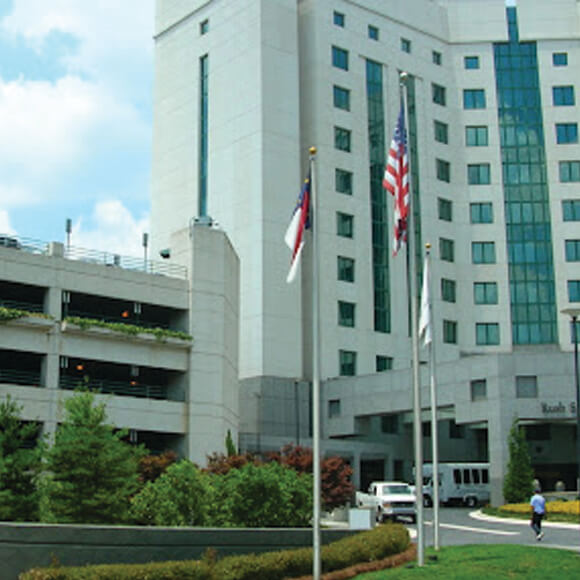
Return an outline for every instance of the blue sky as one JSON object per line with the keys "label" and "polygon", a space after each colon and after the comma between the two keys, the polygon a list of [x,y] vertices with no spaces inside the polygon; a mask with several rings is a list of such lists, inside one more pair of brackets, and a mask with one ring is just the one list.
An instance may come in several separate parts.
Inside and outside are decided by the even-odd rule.
{"label": "blue sky", "polygon": [[65,219],[70,218],[73,224],[71,243],[80,247],[115,251],[122,254],[142,255],[142,233],[148,231],[150,186],[152,105],[154,0],[0,0],[0,232],[46,241],[65,241]]}

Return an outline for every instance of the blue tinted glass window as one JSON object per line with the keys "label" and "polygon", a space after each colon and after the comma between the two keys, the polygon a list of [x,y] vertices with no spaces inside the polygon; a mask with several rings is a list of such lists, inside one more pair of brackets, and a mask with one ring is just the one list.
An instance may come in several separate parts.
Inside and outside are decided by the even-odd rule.
{"label": "blue tinted glass window", "polygon": [[432,59],[433,63],[440,66],[442,63],[442,56],[440,52],[436,51],[432,51]]}
{"label": "blue tinted glass window", "polygon": [[480,68],[479,61],[479,57],[477,56],[465,56],[464,59],[464,68],[467,69],[478,69]]}
{"label": "blue tinted glass window", "polygon": [[568,280],[568,296],[569,302],[580,302],[580,280]]}
{"label": "blue tinted glass window", "polygon": [[449,320],[443,320],[443,342],[452,344],[456,344],[458,339],[457,332],[457,322]]}
{"label": "blue tinted glass window", "polygon": [[336,168],[335,171],[335,188],[337,192],[342,193],[348,195],[352,195],[352,191],[353,176],[352,172]]}
{"label": "blue tinted glass window", "polygon": [[345,23],[345,15],[342,13],[335,11],[334,10],[333,17],[333,21],[335,25],[340,27],[344,27]]}
{"label": "blue tinted glass window", "polygon": [[411,53],[411,42],[410,40],[405,38],[401,38],[401,49],[402,51],[407,53]]}
{"label": "blue tinted glass window", "polygon": [[496,259],[495,252],[495,242],[472,242],[472,262],[475,264],[486,264],[495,263]]}
{"label": "blue tinted glass window", "polygon": [[433,102],[442,106],[446,106],[446,88],[433,82],[432,87],[432,100]]}
{"label": "blue tinted glass window", "polygon": [[464,109],[481,109],[486,107],[485,93],[484,89],[464,89],[463,94],[463,99]]}
{"label": "blue tinted glass window", "polygon": [[333,90],[333,99],[334,107],[342,109],[348,111],[350,110],[350,90],[344,88],[336,85],[334,85]]}
{"label": "blue tinted glass window", "polygon": [[351,131],[347,129],[339,127],[334,127],[334,134],[335,148],[342,151],[349,152],[351,151]]}
{"label": "blue tinted glass window", "polygon": [[558,144],[578,143],[578,127],[577,123],[556,123],[556,140]]}
{"label": "blue tinted glass window", "polygon": [[452,202],[449,200],[441,198],[438,198],[438,213],[439,219],[451,222],[452,220]]}
{"label": "blue tinted glass window", "polygon": [[453,240],[448,239],[444,238],[439,238],[439,252],[441,260],[450,262],[454,262],[454,244]]}
{"label": "blue tinted glass window", "polygon": [[450,163],[446,161],[440,159],[436,159],[436,171],[437,179],[449,183],[450,181]]}
{"label": "blue tinted glass window", "polygon": [[339,326],[354,327],[355,325],[355,304],[350,302],[342,301],[338,301],[338,322]]}
{"label": "blue tinted glass window", "polygon": [[485,185],[490,184],[490,164],[482,163],[484,164],[469,164],[467,168],[468,172],[468,183],[471,185]]}
{"label": "blue tinted glass window", "polygon": [[488,146],[488,126],[466,126],[465,131],[466,146]]}
{"label": "blue tinted glass window", "polygon": [[332,63],[334,67],[339,68],[343,70],[348,70],[348,52],[347,50],[334,46],[332,48]]}
{"label": "blue tinted glass window", "polygon": [[492,223],[493,219],[492,202],[476,202],[470,204],[470,211],[471,223]]}
{"label": "blue tinted glass window", "polygon": [[474,304],[498,304],[497,282],[475,282],[474,285]]}
{"label": "blue tinted glass window", "polygon": [[572,262],[573,261],[580,261],[580,240],[565,240],[565,253],[566,261]]}
{"label": "blue tinted glass window", "polygon": [[552,90],[553,94],[553,106],[573,106],[575,103],[574,86],[554,86]]}
{"label": "blue tinted glass window", "polygon": [[356,375],[356,371],[357,353],[353,351],[341,350],[339,352],[339,374],[342,376],[352,376]]}
{"label": "blue tinted glass window", "polygon": [[368,28],[368,37],[371,39],[375,40],[379,40],[379,30],[376,26],[369,25]]}
{"label": "blue tinted glass window", "polygon": [[453,280],[442,278],[441,281],[441,299],[444,301],[454,303],[456,302],[456,282]]}
{"label": "blue tinted glass window", "polygon": [[562,203],[563,217],[563,221],[580,221],[580,200],[563,200]]}
{"label": "blue tinted glass window", "polygon": [[580,182],[580,161],[559,161],[559,173],[560,181],[564,183],[569,182]]}
{"label": "blue tinted glass window", "polygon": [[476,323],[476,345],[497,345],[500,343],[499,336],[499,324],[495,323]]}
{"label": "blue tinted glass window", "polygon": [[350,282],[354,282],[355,276],[355,263],[354,259],[342,256],[337,256],[337,279],[341,281]]}
{"label": "blue tinted glass window", "polygon": [[567,66],[568,62],[568,54],[565,52],[559,52],[557,53],[553,53],[552,58],[554,67],[555,66]]}

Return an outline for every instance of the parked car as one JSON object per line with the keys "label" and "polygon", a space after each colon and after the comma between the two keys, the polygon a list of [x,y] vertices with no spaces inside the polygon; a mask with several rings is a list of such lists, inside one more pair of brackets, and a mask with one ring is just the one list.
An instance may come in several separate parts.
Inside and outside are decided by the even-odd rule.
{"label": "parked car", "polygon": [[368,493],[356,492],[356,503],[358,507],[366,507],[375,510],[377,521],[383,522],[389,519],[396,520],[400,517],[405,517],[410,518],[412,522],[416,522],[416,495],[411,491],[410,487],[407,483],[398,481],[377,481],[370,484]]}

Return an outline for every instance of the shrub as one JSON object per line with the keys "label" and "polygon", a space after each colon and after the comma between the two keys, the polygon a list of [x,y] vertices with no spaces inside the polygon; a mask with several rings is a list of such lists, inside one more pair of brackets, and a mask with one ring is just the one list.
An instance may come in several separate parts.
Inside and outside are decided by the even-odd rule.
{"label": "shrub", "polygon": [[513,421],[508,437],[509,459],[503,486],[503,492],[506,502],[511,503],[518,503],[528,501],[533,491],[533,471],[531,466],[531,462],[523,428],[518,427],[517,418]]}
{"label": "shrub", "polygon": [[208,525],[209,519],[209,512],[213,494],[208,475],[203,473],[189,460],[183,460],[169,466],[166,472],[153,482],[148,482],[145,486],[131,501],[131,514],[136,523],[148,525],[177,526],[197,526]]}
{"label": "shrub", "polygon": [[233,469],[224,475],[212,477],[212,484],[216,492],[213,509],[213,524],[229,527],[293,527],[308,526],[312,511],[312,478],[306,474],[299,474],[293,470],[274,463],[258,465],[249,463],[238,469]]}
{"label": "shrub", "polygon": [[143,564],[117,564],[75,567],[40,568],[34,569],[20,575],[20,580],[164,580],[214,580],[210,566],[202,561],[169,561]]}

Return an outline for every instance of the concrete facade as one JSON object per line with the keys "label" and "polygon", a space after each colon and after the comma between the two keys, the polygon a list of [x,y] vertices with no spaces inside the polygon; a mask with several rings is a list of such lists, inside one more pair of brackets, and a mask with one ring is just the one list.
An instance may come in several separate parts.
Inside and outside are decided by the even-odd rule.
{"label": "concrete facade", "polygon": [[[538,78],[542,168],[547,196],[540,210],[548,233],[553,299],[548,300],[554,335],[549,341],[514,337],[515,287],[514,240],[508,236],[515,219],[508,211],[510,190],[504,98],[499,92],[497,47],[512,42],[505,0],[364,0],[157,0],[152,225],[156,251],[171,246],[170,234],[195,217],[214,220],[227,232],[240,259],[240,444],[251,450],[276,449],[282,441],[307,442],[306,413],[311,375],[311,245],[304,252],[301,282],[284,284],[289,256],[282,237],[307,167],[308,147],[317,146],[318,227],[321,259],[321,366],[326,453],[340,450],[352,461],[359,486],[372,475],[411,478],[412,465],[409,304],[405,283],[405,260],[386,253],[389,325],[387,332],[374,330],[375,282],[371,157],[377,153],[369,138],[368,62],[380,65],[382,120],[378,129],[386,155],[399,108],[399,71],[407,71],[413,78],[412,130],[419,244],[432,243],[432,271],[442,460],[489,460],[492,464],[493,502],[501,501],[501,484],[507,461],[507,435],[514,416],[529,426],[529,445],[537,475],[549,485],[560,479],[573,486],[577,452],[574,441],[575,397],[570,323],[560,311],[577,301],[568,284],[580,279],[579,262],[566,256],[565,246],[578,237],[578,218],[563,219],[563,201],[579,203],[575,180],[562,180],[561,162],[580,160],[579,140],[557,143],[557,124],[577,123],[577,99],[566,106],[554,102],[553,88],[567,86],[579,91],[580,21],[577,1],[520,0],[516,5],[518,42],[531,42],[537,58],[532,67]],[[493,281],[498,299],[488,305],[474,303],[474,284]],[[495,260],[474,265],[473,244],[493,243]],[[480,224],[471,219],[472,204],[492,204],[493,220]],[[485,127],[485,146],[466,146],[466,128]],[[337,278],[337,261],[345,256],[355,265],[352,282]],[[353,326],[343,325],[337,315],[339,301],[355,305]],[[350,237],[336,234],[338,214],[349,215],[355,231]],[[345,351],[356,355],[355,376],[346,376],[340,359]],[[351,174],[350,192],[337,191],[336,168]],[[464,105],[465,92],[484,91],[484,107]],[[500,337],[483,345],[476,332],[491,324]],[[490,178],[474,184],[468,173],[476,166],[487,166]],[[336,147],[336,128],[349,132],[350,152]],[[332,65],[335,47],[347,54],[347,69]],[[527,294],[528,314],[535,317],[543,301]],[[348,94],[348,106],[332,101],[335,86]],[[441,280],[453,282],[453,299],[442,295]],[[391,370],[377,374],[378,357],[388,357]],[[445,125],[446,138],[434,137],[434,122]],[[442,243],[453,242],[453,259],[443,256]],[[390,245],[391,200],[385,201],[389,231],[385,245]],[[545,276],[542,269],[528,262],[527,275]],[[566,66],[555,65],[554,53],[566,53]],[[200,79],[201,59],[209,70],[205,84]],[[444,103],[435,102],[434,91],[444,89]],[[528,179],[521,160],[516,159],[522,180]],[[477,66],[467,66],[466,57],[475,57]],[[399,416],[399,431],[394,431],[394,416]],[[449,175],[442,179],[441,162]],[[451,323],[456,336],[447,336]]]}
{"label": "concrete facade", "polygon": [[[49,437],[62,417],[64,400],[75,387],[87,385],[102,392],[96,398],[106,402],[108,418],[115,425],[131,430],[131,440],[144,443],[155,452],[171,448],[203,465],[207,454],[224,450],[228,430],[236,437],[239,423],[237,370],[238,286],[238,259],[225,234],[217,229],[201,225],[192,226],[172,236],[175,255],[172,265],[134,260],[123,261],[122,257],[64,247],[58,243],[47,244],[19,242],[17,247],[0,247],[0,300],[2,306],[27,312],[26,316],[4,322],[0,333],[0,396],[10,395],[23,409],[23,420],[39,422]],[[144,332],[130,334],[116,331],[115,322],[139,326]],[[193,339],[163,335],[164,329],[182,332]],[[91,324],[91,319],[112,323],[108,328]]]}

